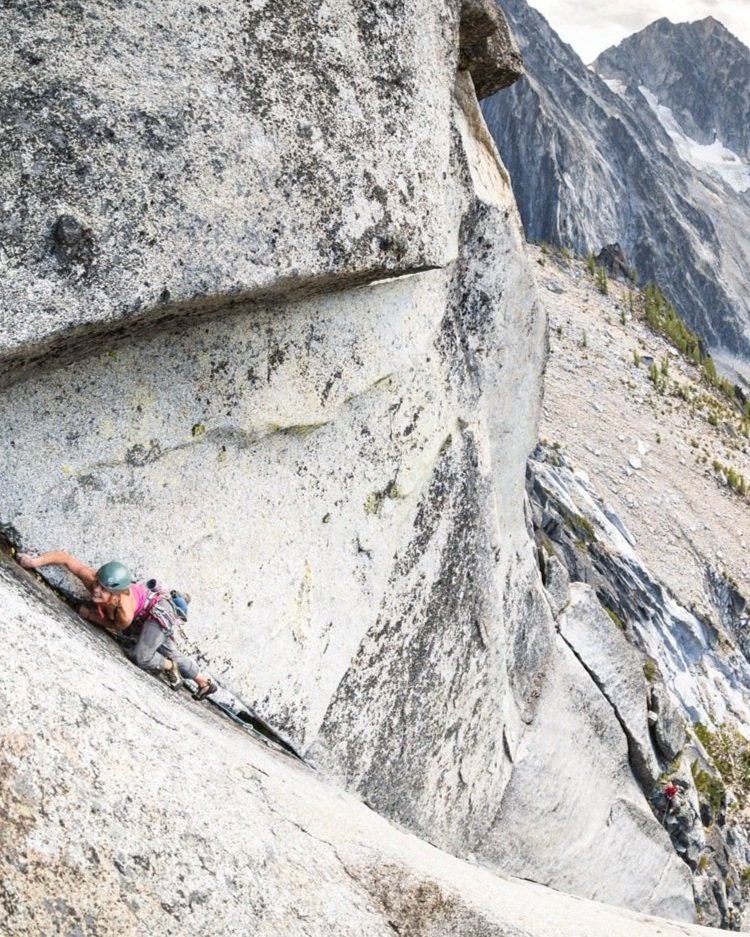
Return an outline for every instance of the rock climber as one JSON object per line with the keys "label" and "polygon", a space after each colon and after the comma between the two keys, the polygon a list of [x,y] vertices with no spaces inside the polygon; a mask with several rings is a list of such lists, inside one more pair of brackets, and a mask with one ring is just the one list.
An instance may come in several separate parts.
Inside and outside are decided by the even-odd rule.
{"label": "rock climber", "polygon": [[160,676],[174,690],[179,690],[183,683],[182,677],[193,680],[197,685],[195,699],[203,699],[217,691],[217,685],[212,679],[201,674],[196,663],[180,653],[172,636],[178,618],[175,608],[167,596],[135,581],[133,575],[125,565],[117,561],[108,562],[95,571],[64,551],[51,551],[36,557],[22,553],[17,555],[18,562],[26,569],[35,569],[48,565],[61,565],[68,569],[84,586],[90,594],[91,602],[78,605],[77,612],[81,617],[108,630],[120,633],[126,632],[137,641],[129,656],[138,667]]}

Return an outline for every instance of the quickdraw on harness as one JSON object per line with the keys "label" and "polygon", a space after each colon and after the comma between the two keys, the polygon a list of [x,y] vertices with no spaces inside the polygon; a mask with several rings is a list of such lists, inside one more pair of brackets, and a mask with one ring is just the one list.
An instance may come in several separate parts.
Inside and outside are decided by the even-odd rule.
{"label": "quickdraw on harness", "polygon": [[190,599],[190,595],[165,586],[154,577],[145,583],[147,589],[156,592],[165,597],[178,617],[182,621],[187,621]]}
{"label": "quickdraw on harness", "polygon": [[155,621],[168,637],[172,635],[177,624],[175,611],[168,596],[156,591],[149,590],[146,602],[138,614],[133,620],[134,624],[142,625],[148,618]]}

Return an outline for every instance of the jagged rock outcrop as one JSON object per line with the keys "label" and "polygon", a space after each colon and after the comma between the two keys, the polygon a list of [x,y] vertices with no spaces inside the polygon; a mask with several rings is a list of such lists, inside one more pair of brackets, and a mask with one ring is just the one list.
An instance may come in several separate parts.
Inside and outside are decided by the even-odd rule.
{"label": "jagged rock outcrop", "polygon": [[[640,58],[630,53],[639,40],[633,36],[620,54],[608,51],[601,58],[600,69],[606,76],[628,74],[628,87],[616,81],[605,82],[559,39],[544,18],[523,0],[509,0],[503,5],[525,59],[526,77],[506,93],[484,101],[483,112],[510,173],[528,239],[562,245],[582,255],[617,242],[641,283],[656,281],[691,326],[719,353],[723,348],[746,358],[750,349],[750,312],[745,285],[750,274],[749,212],[747,192],[735,188],[703,163],[696,167],[665,128],[656,106],[639,88],[641,73],[656,80],[672,74],[675,113],[679,119],[678,87],[686,101],[698,83],[704,91],[694,99],[698,123],[710,122],[712,113],[725,126],[746,127],[748,50],[739,42],[724,41],[717,30],[696,23],[673,29],[674,35],[654,26]],[[715,107],[702,108],[701,101],[718,99],[717,88],[737,88]],[[716,41],[725,53],[714,70]],[[694,65],[686,78],[682,66],[688,55]],[[688,31],[693,38],[688,52],[683,37]],[[658,98],[661,85],[649,88]]]}
{"label": "jagged rock outcrop", "polygon": [[684,748],[687,740],[685,720],[672,700],[667,690],[661,682],[654,682],[650,688],[649,699],[649,720],[652,724],[654,736],[654,741],[659,751],[668,762],[673,762]]}
{"label": "jagged rock outcrop", "polygon": [[470,71],[478,98],[483,98],[514,83],[523,73],[522,59],[504,17],[499,15],[496,0],[463,0],[461,11],[459,67]]}

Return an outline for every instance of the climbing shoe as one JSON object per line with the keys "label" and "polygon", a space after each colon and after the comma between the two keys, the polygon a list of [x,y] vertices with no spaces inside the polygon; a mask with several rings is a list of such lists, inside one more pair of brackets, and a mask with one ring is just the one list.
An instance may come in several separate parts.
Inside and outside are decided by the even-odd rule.
{"label": "climbing shoe", "polygon": [[203,686],[198,688],[194,694],[194,698],[197,700],[202,700],[216,692],[219,686],[210,678],[208,678],[207,683]]}
{"label": "climbing shoe", "polygon": [[179,690],[183,685],[183,681],[176,664],[173,659],[169,659],[172,665],[169,670],[163,669],[160,674],[162,678],[172,690]]}

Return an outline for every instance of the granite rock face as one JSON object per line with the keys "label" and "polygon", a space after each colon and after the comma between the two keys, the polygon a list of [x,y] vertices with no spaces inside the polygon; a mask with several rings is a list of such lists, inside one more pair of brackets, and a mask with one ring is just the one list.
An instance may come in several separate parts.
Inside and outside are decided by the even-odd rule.
{"label": "granite rock face", "polygon": [[[445,264],[455,248],[444,180],[450,157],[449,121],[459,19],[457,2],[327,2],[310,7],[230,0],[209,6],[166,2],[156,11],[139,3],[102,0],[84,6],[60,0],[6,6],[0,58],[2,153],[3,250],[0,254],[0,348],[5,372],[77,335],[82,340],[137,318],[194,309],[222,309],[249,297],[310,289],[329,280],[360,282]],[[59,53],[59,36],[65,36],[65,55]]]}
{"label": "granite rock face", "polygon": [[[448,851],[494,864],[508,859],[507,843],[536,840],[528,865],[541,880],[581,894],[692,919],[691,884],[657,820],[643,809],[625,734],[601,689],[559,637],[541,579],[525,505],[525,464],[535,441],[546,336],[507,174],[481,117],[474,81],[484,81],[481,4],[336,1],[310,9],[228,1],[209,7],[167,7],[155,18],[135,4],[11,6],[8,23],[15,56],[4,61],[18,87],[6,110],[16,146],[3,179],[18,226],[15,251],[5,252],[0,527],[17,546],[34,551],[63,547],[93,565],[113,558],[192,593],[190,634],[208,671],[254,706],[316,764],[382,813]],[[171,855],[174,824],[190,846],[183,867],[167,868],[166,848],[153,841],[154,811],[190,736],[206,741],[197,715],[146,706],[145,721],[160,726],[150,738],[139,718],[110,724],[105,707],[118,677],[129,682],[136,713],[153,682],[107,659],[88,631],[81,676],[64,620],[50,665],[60,679],[30,727],[30,702],[18,707],[11,771],[26,763],[8,814],[21,848],[61,856],[75,912],[99,921],[99,905],[123,894],[122,933],[153,917],[165,933],[179,933],[187,920],[206,928],[217,876],[231,893],[223,926],[228,934],[257,925],[257,933],[304,933],[305,923],[284,927],[296,890],[312,890],[330,842],[309,862],[305,837],[279,845],[269,827],[309,827],[287,801],[244,826],[258,779],[235,766],[214,792],[205,781],[208,741],[197,742],[189,763],[201,790],[184,785],[164,827]],[[376,854],[340,862],[369,876],[343,926],[335,929],[322,892],[312,911],[318,933],[378,932],[377,901],[405,933],[451,932],[451,923],[502,934],[504,918],[467,909],[436,892],[434,931],[422,906],[419,874],[396,895],[389,881],[404,868]],[[529,773],[538,765],[569,780],[560,799],[567,832],[583,821],[596,859],[571,877],[554,840],[532,831],[523,805]],[[91,780],[86,789],[101,792],[94,828],[80,817],[91,807],[78,786],[53,785],[55,803],[82,837],[35,824],[36,791],[51,777]],[[37,686],[24,642],[11,637],[14,696]],[[494,73],[517,72],[517,53],[494,12],[486,45],[507,49]],[[124,844],[96,884],[94,910],[89,910],[86,880],[110,852],[102,837],[110,828]],[[595,765],[609,780],[592,816],[578,794]],[[592,738],[586,757],[573,765],[554,722],[561,711],[571,738]],[[158,766],[130,802],[120,792],[152,762]],[[71,35],[71,56],[51,58],[49,42],[60,33]],[[223,823],[235,792],[241,818],[224,842]],[[36,852],[32,890],[49,891],[49,879]],[[26,600],[13,599],[12,627],[28,618]],[[103,777],[90,747],[114,752]],[[264,898],[258,868],[283,885]],[[57,711],[65,729],[46,757]],[[343,879],[337,863],[327,880],[336,893]],[[63,140],[72,161],[48,155]],[[174,762],[160,751],[174,732]],[[11,908],[29,904],[19,884]],[[77,680],[86,692],[64,699]],[[232,873],[249,838],[254,845]]]}
{"label": "granite rock face", "polygon": [[[42,60],[7,60],[18,85],[14,107],[28,110],[40,126],[9,109],[19,159],[36,147],[17,252],[5,280],[6,376],[0,521],[15,542],[33,551],[61,546],[94,564],[117,555],[143,578],[153,576],[191,591],[191,634],[211,671],[356,790],[380,789],[379,806],[458,851],[488,824],[510,767],[502,732],[514,739],[536,675],[549,651],[551,630],[523,517],[524,465],[535,436],[545,336],[508,180],[477,107],[472,72],[485,54],[461,61],[461,46],[477,35],[477,15],[462,27],[458,3],[338,5],[293,14],[260,2],[246,10],[229,1],[209,16],[191,7],[149,25],[158,42],[145,42],[146,13],[137,6],[102,5],[99,18],[64,4],[13,11],[9,40]],[[89,170],[43,172],[45,147],[59,136],[79,161],[86,141]],[[544,614],[517,656],[514,629],[532,625],[518,616],[502,627],[504,610],[538,603]],[[488,42],[503,29],[508,56],[493,63],[508,79],[520,62],[494,9],[481,31]],[[32,66],[35,90],[72,84],[44,110],[23,103]],[[46,37],[67,28],[76,56],[48,58]],[[423,774],[402,779],[400,751],[417,748]],[[483,814],[473,825],[474,783],[489,786]],[[63,205],[43,241],[40,225],[52,206]],[[11,162],[3,184],[16,192],[18,163]],[[257,63],[275,54],[284,59],[277,70]],[[138,327],[124,329],[138,298]],[[26,300],[46,296],[43,316]],[[367,740],[357,748],[344,743],[359,731]],[[465,739],[467,761],[451,765]],[[403,707],[405,716],[395,731],[391,714]],[[37,254],[22,237],[48,244]],[[428,692],[415,692],[419,669]],[[151,285],[138,293],[133,275]]]}
{"label": "granite rock face", "polygon": [[[112,653],[108,641],[61,606],[35,592],[0,560],[0,641],[15,654],[0,686],[4,716],[0,733],[0,930],[9,937],[56,933],[164,937],[197,934],[315,937],[401,934],[418,937],[618,937],[708,937],[712,931],[611,908],[496,874],[448,855],[399,830],[304,766],[270,751],[230,723],[211,716],[210,707],[183,700]],[[39,654],[40,634],[54,654]]]}
{"label": "granite rock face", "polygon": [[[515,756],[514,770],[503,796],[501,808],[480,852],[507,872],[569,892],[674,919],[695,920],[690,872],[674,853],[668,838],[656,821],[629,766],[627,741],[616,711],[585,673],[585,669],[563,640],[557,640],[554,657],[544,675],[537,714]],[[645,699],[642,716],[645,722]]]}
{"label": "granite rock face", "polygon": [[[538,761],[526,773],[520,751],[503,800],[504,810],[538,818],[526,831],[527,837],[542,829],[562,843],[556,887],[581,889],[564,880],[583,875],[588,863],[610,863],[597,854],[603,839],[594,819],[604,803],[614,804],[603,830],[624,813],[645,838],[638,848],[643,870],[660,861],[648,817],[657,819],[683,863],[681,870],[666,866],[664,884],[672,876],[690,878],[700,922],[734,931],[748,927],[748,901],[741,879],[750,849],[743,788],[719,756],[714,761],[702,743],[732,728],[733,748],[744,751],[743,734],[750,722],[745,696],[750,677],[747,658],[704,617],[699,617],[650,574],[624,524],[595,490],[584,472],[575,473],[557,451],[540,446],[529,463],[529,488],[536,534],[547,567],[562,563],[570,575],[570,601],[557,617],[558,634],[600,691],[601,729],[580,740],[569,729],[565,736],[576,739],[569,756],[578,769],[548,775]],[[522,840],[503,845],[502,867],[541,882],[543,874],[535,865],[539,845]],[[595,750],[611,720],[621,727],[611,735],[627,745],[627,761],[636,783],[618,777]],[[669,887],[620,900],[627,904],[665,900],[660,913],[676,915],[676,889]],[[559,699],[548,706],[547,731],[552,735],[576,706],[564,706]],[[575,826],[582,831],[571,843],[566,836],[565,810],[574,816],[575,804],[585,799],[589,807]],[[674,781],[680,793],[674,802],[664,798],[666,780]],[[544,702],[531,734],[544,731]],[[644,883],[615,877],[619,887],[638,888]],[[639,834],[630,831],[628,842],[639,843]],[[584,691],[581,680],[570,693]],[[545,693],[556,695],[545,680]]]}
{"label": "granite rock face", "polygon": [[593,590],[580,582],[571,585],[571,604],[559,621],[559,633],[590,675],[604,697],[609,702],[618,721],[624,729],[630,751],[629,762],[642,786],[647,789],[658,780],[661,768],[650,737],[647,706],[648,686],[643,670],[641,656],[628,642],[622,632],[612,626],[613,622],[599,603]]}

